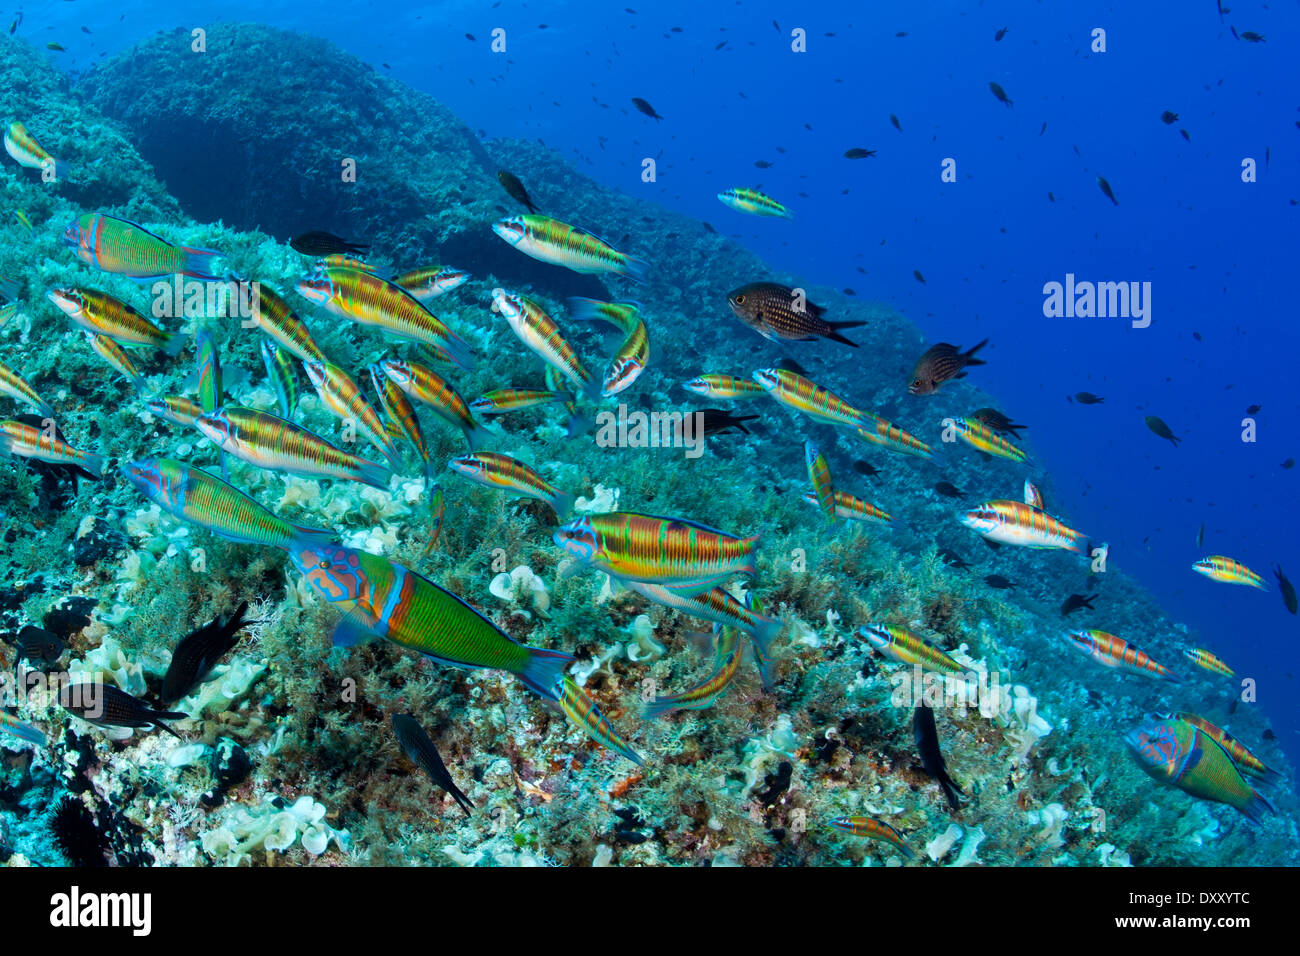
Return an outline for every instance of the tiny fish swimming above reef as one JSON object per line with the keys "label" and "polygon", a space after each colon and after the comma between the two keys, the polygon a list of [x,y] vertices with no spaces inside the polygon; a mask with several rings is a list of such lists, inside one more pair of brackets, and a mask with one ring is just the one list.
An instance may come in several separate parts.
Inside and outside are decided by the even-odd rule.
{"label": "tiny fish swimming above reef", "polygon": [[493,289],[492,309],[505,319],[520,341],[550,367],[561,373],[583,393],[594,400],[600,397],[602,385],[588,371],[552,317],[538,304],[526,296],[512,294],[503,289]]}
{"label": "tiny fish swimming above reef", "polygon": [[613,273],[641,282],[646,280],[650,266],[644,261],[620,252],[608,243],[589,232],[556,219],[536,214],[527,214],[497,221],[491,226],[497,235],[524,254],[543,262],[562,266],[583,274]]}
{"label": "tiny fish swimming above reef", "polygon": [[843,154],[845,158],[857,160],[856,159],[868,158],[876,155],[878,151],[873,149],[869,149],[859,147],[849,149]]}
{"label": "tiny fish swimming above reef", "polygon": [[97,269],[138,279],[157,279],[173,274],[179,274],[202,280],[218,281],[211,260],[223,254],[218,251],[171,243],[133,222],[102,214],[86,214],[71,223],[64,232],[64,240],[82,262]]}
{"label": "tiny fish swimming above reef", "polygon": [[34,459],[54,465],[73,465],[83,469],[96,479],[102,477],[103,457],[97,454],[81,451],[61,440],[48,434],[45,429],[32,426],[17,420],[0,420],[0,453]]}
{"label": "tiny fish swimming above reef", "polygon": [[1275,812],[1273,806],[1247,783],[1225,750],[1207,734],[1187,721],[1172,717],[1156,715],[1147,717],[1125,736],[1125,741],[1138,765],[1149,775],[1160,782],[1170,784],[1197,798],[1228,804],[1256,823],[1260,823],[1266,814]]}
{"label": "tiny fish swimming above reef", "polygon": [[963,671],[962,665],[948,655],[934,647],[922,637],[902,626],[884,623],[870,623],[859,628],[858,636],[883,657],[903,664],[920,666],[931,671],[956,674]]}
{"label": "tiny fish swimming above reef", "polygon": [[1101,404],[1105,401],[1104,397],[1098,396],[1086,391],[1082,391],[1074,394],[1074,400],[1078,401],[1080,404],[1089,405]]}
{"label": "tiny fish swimming above reef", "polygon": [[991,81],[988,85],[991,91],[997,100],[1009,107],[1013,106],[1013,101],[1008,97],[1005,91],[1000,84]]}
{"label": "tiny fish swimming above reef", "polygon": [[1097,610],[1091,602],[1096,599],[1098,595],[1087,595],[1071,594],[1063,603],[1060,610],[1061,616],[1067,616],[1075,612],[1084,608],[1091,610]]}
{"label": "tiny fish swimming above reef", "polygon": [[146,703],[111,684],[102,681],[63,684],[59,692],[59,703],[65,710],[97,726],[141,729],[155,726],[180,739],[180,735],[164,721],[188,719],[189,714],[156,710]]}
{"label": "tiny fish swimming above reef", "polygon": [[441,788],[452,797],[468,818],[475,804],[457,786],[451,777],[436,747],[428,734],[414,717],[407,713],[391,717],[392,727],[400,745],[405,753],[429,778],[434,785]]}
{"label": "tiny fish swimming above reef", "polygon": [[948,774],[938,739],[933,710],[922,703],[915,708],[913,721],[914,739],[926,773],[938,782],[951,809],[959,809],[958,794],[965,793]]}
{"label": "tiny fish swimming above reef", "polygon": [[37,728],[18,719],[0,710],[0,731],[5,731],[21,739],[39,746],[45,746],[47,742],[46,735]]}
{"label": "tiny fish swimming above reef", "polygon": [[866,816],[835,817],[829,824],[832,828],[846,834],[882,841],[890,844],[900,851],[907,860],[916,859],[916,853],[905,843],[901,833],[888,823]]}
{"label": "tiny fish swimming above reef", "polygon": [[1184,650],[1184,655],[1195,664],[1205,670],[1225,676],[1230,677],[1234,676],[1234,672],[1225,662],[1209,651],[1202,648],[1190,648]]}
{"label": "tiny fish swimming above reef", "polygon": [[986,454],[1024,464],[1028,459],[1025,452],[997,434],[992,429],[973,419],[966,418],[944,419],[944,428],[953,428],[960,439],[972,447]]}
{"label": "tiny fish swimming above reef", "polygon": [[[892,516],[876,506],[843,491],[834,490],[835,519],[839,519],[887,524],[892,523]],[[815,492],[806,492],[803,497],[805,501],[819,508],[823,506]]]}
{"label": "tiny fish swimming above reef", "polygon": [[220,659],[237,645],[239,640],[238,632],[251,623],[244,617],[249,605],[244,600],[228,619],[223,621],[218,617],[183,637],[174,649],[171,662],[164,677],[159,699],[166,706],[187,696],[205,682]]}
{"label": "tiny fish swimming above reef", "polygon": [[498,181],[509,195],[528,209],[530,213],[536,213],[540,211],[531,199],[524,185],[518,177],[506,170],[498,170],[497,175]]}
{"label": "tiny fish swimming above reef", "polygon": [[756,189],[740,187],[736,187],[718,193],[717,197],[723,204],[736,211],[758,216],[792,219],[793,215],[787,207]]}
{"label": "tiny fish swimming above reef", "polygon": [[967,374],[964,370],[967,366],[984,365],[984,361],[973,356],[989,342],[985,339],[963,353],[959,347],[945,342],[938,343],[922,354],[913,371],[908,389],[909,393],[915,395],[928,395],[936,393],[942,383],[951,379],[964,378]]}
{"label": "tiny fish swimming above reef", "polygon": [[1266,591],[1268,587],[1261,576],[1236,560],[1222,555],[1211,555],[1197,561],[1191,566],[1193,570],[1217,582],[1247,586]]}
{"label": "tiny fish swimming above reef", "polygon": [[808,301],[802,293],[776,283],[755,282],[729,292],[726,300],[732,311],[741,321],[771,341],[783,339],[810,341],[820,336],[856,348],[857,344],[840,334],[839,329],[858,327],[867,324],[862,321],[847,321],[831,322],[823,319],[825,308]]}
{"label": "tiny fish swimming above reef", "polygon": [[1146,416],[1144,420],[1148,428],[1155,434],[1170,441],[1177,447],[1181,440],[1173,434],[1169,426],[1161,419],[1155,416]]}
{"label": "tiny fish swimming above reef", "polygon": [[927,459],[932,459],[932,448],[905,430],[885,419],[868,413],[864,413],[864,422],[857,430],[857,434],[865,440],[871,443],[899,453]]}
{"label": "tiny fish swimming above reef", "polygon": [[353,243],[341,237],[325,231],[310,231],[289,239],[289,245],[297,252],[314,257],[322,257],[334,255],[364,255],[369,250],[369,245]]}

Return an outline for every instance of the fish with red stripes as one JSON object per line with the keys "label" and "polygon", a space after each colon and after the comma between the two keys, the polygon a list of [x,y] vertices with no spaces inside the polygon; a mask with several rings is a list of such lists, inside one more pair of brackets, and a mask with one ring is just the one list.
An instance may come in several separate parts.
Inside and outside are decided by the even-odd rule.
{"label": "fish with red stripes", "polygon": [[401,388],[385,374],[381,365],[373,364],[368,369],[372,384],[379,398],[387,422],[386,433],[393,438],[402,438],[413,447],[423,462],[426,480],[431,479],[432,461],[431,454],[414,408]]}
{"label": "fish with red stripes", "polygon": [[989,455],[1021,463],[1029,461],[1026,453],[995,432],[988,426],[972,418],[945,418],[942,423],[945,430],[950,429],[964,442],[977,450]]}
{"label": "fish with red stripes", "polygon": [[959,519],[962,524],[990,541],[997,543],[1039,549],[1059,549],[1085,554],[1086,536],[1061,522],[1041,509],[1020,501],[1000,499],[986,502],[960,515]]}
{"label": "fish with red stripes", "polygon": [[[835,519],[888,524],[892,522],[892,516],[871,503],[839,490],[834,490]],[[803,497],[805,501],[819,508],[823,507],[815,492],[806,492]]]}
{"label": "fish with red stripes", "polygon": [[327,362],[305,362],[304,367],[322,403],[341,421],[354,423],[369,442],[395,467],[400,467],[400,456],[394,443],[387,433],[377,411],[365,398],[356,382],[342,368]]}
{"label": "fish with red stripes", "polygon": [[1192,565],[1193,570],[1217,582],[1246,586],[1267,591],[1268,586],[1261,576],[1233,558],[1220,555],[1213,555],[1199,560]]}
{"label": "fish with red stripes", "polygon": [[1126,673],[1166,680],[1175,683],[1180,682],[1167,667],[1157,662],[1136,646],[1113,634],[1095,628],[1066,632],[1064,636],[1073,647],[1100,664]]}
{"label": "fish with red stripes", "polygon": [[625,335],[623,341],[610,361],[603,379],[602,397],[610,397],[628,389],[650,364],[650,342],[646,324],[640,316],[640,304],[633,302],[607,302],[590,298],[574,297],[567,301],[571,318],[578,321],[601,321],[613,326]]}
{"label": "fish with red stripes", "polygon": [[685,382],[682,387],[686,390],[706,397],[724,399],[746,399],[766,395],[766,389],[757,382],[722,373],[706,373]]}
{"label": "fish with red stripes", "polygon": [[46,293],[49,301],[85,330],[94,334],[107,336],[123,344],[149,345],[174,355],[184,346],[184,337],[164,331],[129,304],[109,294],[85,288],[57,288]]}
{"label": "fish with red stripes", "polygon": [[41,169],[48,172],[53,179],[66,179],[69,170],[67,163],[56,159],[30,134],[23,123],[15,121],[10,124],[4,135],[4,146],[10,157],[24,167]]}
{"label": "fish with red stripes", "polygon": [[0,453],[37,460],[51,464],[78,466],[96,478],[101,477],[104,460],[101,455],[82,451],[40,429],[22,422],[11,420],[0,420]]}
{"label": "fish with red stripes", "polygon": [[882,656],[899,663],[917,666],[942,673],[962,673],[965,668],[950,656],[934,647],[921,636],[900,625],[877,622],[861,626],[857,635]]}
{"label": "fish with red stripes", "polygon": [[327,360],[323,352],[315,341],[306,324],[280,295],[265,284],[257,283],[257,296],[252,297],[252,321],[267,335],[300,360],[322,362]]}
{"label": "fish with red stripes", "polygon": [[818,421],[834,425],[843,425],[859,429],[869,426],[868,417],[834,393],[795,372],[780,368],[765,368],[753,372],[753,378],[774,400],[790,409],[807,415]]}
{"label": "fish with red stripes", "polygon": [[557,686],[558,703],[561,710],[572,724],[602,746],[624,757],[639,766],[644,766],[644,760],[621,737],[595,703],[569,675],[563,674]]}
{"label": "fish with red stripes", "polygon": [[422,303],[426,303],[460,287],[470,280],[470,273],[457,269],[435,265],[417,268],[394,276],[391,281],[404,289]]}
{"label": "fish with red stripes", "polygon": [[430,408],[446,423],[461,429],[472,451],[493,434],[473,419],[467,404],[457,391],[442,377],[428,368],[417,363],[387,358],[379,364],[386,377],[398,386],[406,395]]}
{"label": "fish with red stripes", "polygon": [[862,422],[857,428],[857,434],[866,441],[892,451],[926,459],[933,459],[933,448],[913,435],[890,421],[870,413],[864,413]]}
{"label": "fish with red stripes", "polygon": [[470,480],[487,487],[508,489],[548,503],[561,519],[573,508],[575,498],[571,493],[560,490],[543,479],[535,469],[512,457],[494,452],[481,451],[451,459],[447,466],[454,472]]}
{"label": "fish with red stripes", "polygon": [[582,394],[593,400],[601,398],[601,384],[592,377],[554,321],[537,303],[526,297],[509,293],[499,288],[493,290],[492,309],[502,315],[521,342],[537,355],[548,366],[556,369],[572,382]]}
{"label": "fish with red stripes", "polygon": [[814,499],[829,522],[834,522],[837,516],[837,504],[829,466],[825,457],[813,443],[805,441],[805,461],[812,486]]}
{"label": "fish with red stripes", "polygon": [[1225,662],[1209,651],[1201,648],[1190,648],[1183,651],[1186,657],[1198,666],[1210,672],[1229,677],[1235,676],[1233,671]]}
{"label": "fish with red stripes", "polygon": [[7,396],[17,402],[31,407],[35,412],[43,417],[52,417],[53,409],[24,378],[7,366],[0,362],[0,393]]}
{"label": "fish with red stripes", "polygon": [[907,860],[916,859],[916,854],[906,843],[901,833],[891,825],[883,821],[867,816],[856,815],[834,818],[829,825],[839,832],[858,837],[863,837],[885,842],[895,847]]}
{"label": "fish with red stripes", "polygon": [[618,274],[642,283],[648,279],[649,265],[642,260],[620,252],[608,243],[587,231],[556,219],[538,214],[525,214],[499,220],[491,227],[498,236],[521,252],[539,261],[562,266],[583,274]]}

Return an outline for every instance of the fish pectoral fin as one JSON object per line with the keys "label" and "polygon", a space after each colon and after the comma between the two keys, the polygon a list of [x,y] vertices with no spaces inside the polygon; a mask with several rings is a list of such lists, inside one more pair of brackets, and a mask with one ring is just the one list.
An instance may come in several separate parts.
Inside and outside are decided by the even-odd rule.
{"label": "fish pectoral fin", "polygon": [[332,634],[332,642],[335,647],[349,647],[368,641],[375,635],[359,621],[350,614],[342,618]]}

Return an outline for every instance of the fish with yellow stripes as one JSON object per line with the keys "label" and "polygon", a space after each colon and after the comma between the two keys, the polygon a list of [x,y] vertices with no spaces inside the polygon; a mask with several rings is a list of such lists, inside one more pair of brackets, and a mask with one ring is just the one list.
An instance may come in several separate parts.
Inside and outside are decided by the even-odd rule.
{"label": "fish with yellow stripes", "polygon": [[[892,522],[891,515],[872,504],[840,490],[834,490],[835,518],[840,519],[887,524]],[[820,509],[822,505],[815,492],[808,492],[803,495],[804,500]]]}
{"label": "fish with yellow stripes", "polygon": [[396,447],[386,431],[375,408],[366,400],[357,384],[342,368],[327,362],[305,362],[304,367],[322,403],[337,417],[345,422],[352,421],[369,442],[394,466],[400,466],[400,457]]}
{"label": "fish with yellow stripes", "polygon": [[417,363],[393,359],[387,359],[379,363],[383,373],[410,398],[420,402],[434,411],[444,422],[462,430],[471,449],[475,449],[491,436],[490,432],[474,420],[464,399],[446,380],[428,368]]}
{"label": "fish with yellow stripes", "polygon": [[151,413],[174,424],[187,427],[194,425],[198,418],[205,413],[201,407],[190,399],[182,396],[164,396],[150,401],[145,404]]}
{"label": "fish with yellow stripes", "polygon": [[1279,772],[1268,767],[1253,753],[1228,732],[1199,716],[1188,712],[1177,712],[1173,717],[1191,724],[1207,734],[1225,750],[1240,770],[1249,775],[1266,780],[1276,780],[1282,776]]}
{"label": "fish with yellow stripes", "polygon": [[828,521],[834,522],[837,516],[837,504],[829,466],[825,457],[811,441],[805,441],[805,460],[815,500]]}
{"label": "fish with yellow stripes", "polygon": [[388,491],[390,472],[384,466],[340,450],[326,440],[294,423],[270,414],[247,408],[226,406],[212,413],[201,416],[195,423],[196,428],[220,449],[261,468],[316,477],[358,481]]}
{"label": "fish with yellow stripes", "polygon": [[28,742],[41,746],[45,746],[47,742],[46,735],[37,728],[10,715],[4,711],[0,711],[0,729]]}
{"label": "fish with yellow stripes", "polygon": [[331,531],[293,525],[277,516],[258,502],[226,482],[200,469],[166,458],[145,458],[122,465],[120,472],[142,495],[179,520],[205,529],[227,540],[241,543],[266,545],[287,550],[295,541],[313,541],[326,544],[332,542],[334,536]]}
{"label": "fish with yellow stripes", "polygon": [[523,296],[512,294],[500,288],[493,290],[492,309],[503,316],[520,341],[547,364],[560,372],[574,384],[589,398],[594,400],[600,397],[601,384],[594,380],[552,318],[537,303]]}
{"label": "fish with yellow stripes", "polygon": [[551,404],[564,404],[572,401],[574,397],[572,391],[504,388],[490,391],[471,401],[468,406],[476,416],[495,416],[514,411]]}
{"label": "fish with yellow stripes", "polygon": [[643,283],[648,277],[649,265],[642,260],[619,252],[606,242],[589,232],[558,220],[538,214],[525,214],[500,220],[491,226],[498,236],[524,254],[543,262],[563,266],[580,273],[589,274],[611,273],[621,275]]}
{"label": "fish with yellow stripes", "polygon": [[706,397],[724,399],[745,399],[758,397],[766,394],[766,389],[755,381],[721,373],[705,373],[684,383],[682,387],[686,390]]}
{"label": "fish with yellow stripes", "polygon": [[867,624],[859,628],[858,635],[879,654],[896,662],[911,665],[918,665],[923,668],[942,673],[960,673],[964,671],[962,665],[945,653],[932,646],[921,636],[900,625],[878,622]]}
{"label": "fish with yellow stripes", "polygon": [[85,214],[70,224],[64,232],[64,241],[83,263],[103,271],[123,275],[137,280],[155,279],[178,274],[202,280],[218,281],[212,260],[223,255],[220,251],[174,244],[130,221],[102,214]]}
{"label": "fish with yellow stripes", "polygon": [[726,627],[734,627],[749,635],[763,656],[767,655],[772,641],[781,629],[781,621],[756,612],[734,597],[724,587],[717,587],[693,596],[668,587],[626,580],[626,587],[653,602],[691,616],[710,621]]}
{"label": "fish with yellow stripes", "polygon": [[931,447],[902,428],[883,418],[870,413],[864,413],[862,422],[857,428],[857,434],[866,441],[892,451],[926,459],[932,459],[933,451]]}
{"label": "fish with yellow stripes", "polygon": [[403,438],[414,448],[424,464],[426,480],[431,480],[432,460],[428,446],[414,408],[400,387],[385,374],[381,365],[375,364],[368,368],[372,384],[378,396],[388,424],[386,431],[390,436]]}
{"label": "fish with yellow stripes", "polygon": [[260,350],[268,380],[276,397],[281,416],[286,419],[292,419],[297,407],[299,396],[298,380],[294,364],[287,349],[279,345],[269,337],[263,337],[260,342]]}
{"label": "fish with yellow stripes", "polygon": [[96,334],[88,330],[82,330],[95,353],[121,374],[126,377],[138,393],[143,393],[144,383],[142,375],[120,345],[114,340],[105,335]]}
{"label": "fish with yellow stripes", "polygon": [[1199,560],[1192,565],[1193,570],[1217,582],[1248,586],[1267,591],[1268,587],[1260,575],[1234,559],[1220,555],[1213,555]]}
{"label": "fish with yellow stripes", "polygon": [[327,361],[326,357],[312,336],[306,324],[280,295],[265,284],[257,283],[257,295],[253,297],[252,319],[258,327],[281,346],[302,361]]}
{"label": "fish with yellow stripes", "polygon": [[728,207],[736,211],[758,216],[792,219],[793,215],[787,207],[756,189],[741,187],[736,187],[717,193],[718,200]]}
{"label": "fish with yellow stripes", "polygon": [[435,265],[417,268],[394,276],[391,281],[404,289],[422,303],[426,303],[463,285],[470,280],[470,273],[457,269]]}
{"label": "fish with yellow stripes", "polygon": [[324,545],[303,541],[290,547],[288,556],[311,588],[344,615],[332,638],[336,646],[351,646],[373,635],[426,656],[439,663],[467,669],[482,668],[506,671],[518,678],[532,691],[549,702],[560,699],[559,683],[565,668],[575,661],[570,654],[525,646],[512,639],[483,614],[456,595],[406,567],[382,557],[335,545]]}
{"label": "fish with yellow stripes", "polygon": [[907,860],[916,859],[916,854],[906,843],[901,833],[890,824],[872,817],[856,815],[835,818],[829,823],[833,829],[849,835],[868,838],[888,843],[900,851]]}
{"label": "fish with yellow stripes", "polygon": [[0,393],[7,396],[16,402],[29,406],[38,414],[43,417],[49,417],[53,416],[53,410],[49,403],[40,397],[33,387],[17,373],[6,365],[0,363]]}
{"label": "fish with yellow stripes", "polygon": [[42,147],[21,122],[14,121],[8,127],[4,136],[4,147],[9,156],[24,167],[48,170],[55,179],[65,179],[68,173],[68,164],[54,158]]}
{"label": "fish with yellow stripes", "polygon": [[1202,730],[1188,721],[1169,716],[1147,715],[1141,724],[1126,734],[1125,741],[1138,765],[1157,781],[1175,786],[1192,796],[1232,806],[1253,822],[1260,823],[1266,814],[1276,812],[1272,804],[1251,787],[1222,746]]}
{"label": "fish with yellow stripes", "polygon": [[220,359],[215,339],[205,328],[196,332],[196,367],[198,383],[199,404],[205,413],[215,411],[223,402],[223,392]]}
{"label": "fish with yellow stripes", "polygon": [[1187,658],[1198,666],[1208,671],[1229,677],[1235,676],[1233,671],[1225,662],[1209,651],[1201,648],[1190,648],[1184,650],[1184,654]]}
{"label": "fish with yellow stripes", "polygon": [[481,451],[451,459],[447,465],[454,473],[487,487],[508,489],[548,503],[561,519],[573,508],[574,496],[557,488],[546,481],[533,468],[514,458],[500,453]]}
{"label": "fish with yellow stripes", "polygon": [[644,766],[644,761],[621,737],[595,703],[569,675],[563,674],[557,686],[559,707],[572,724],[602,746],[626,758],[639,766]]}
{"label": "fish with yellow stripes", "polygon": [[0,454],[4,454],[34,459],[52,464],[76,465],[96,478],[101,478],[104,459],[100,455],[79,450],[59,439],[49,432],[18,421],[0,419]]}
{"label": "fish with yellow stripes", "polygon": [[676,710],[699,710],[711,707],[736,676],[743,658],[745,644],[739,629],[715,624],[713,633],[715,642],[713,665],[711,672],[702,681],[676,694],[660,695],[656,692],[653,698],[642,706],[642,717],[648,720],[661,717]]}
{"label": "fish with yellow stripes", "polygon": [[974,418],[945,418],[942,423],[945,429],[952,429],[960,439],[975,449],[989,455],[1023,463],[1029,461],[1026,453],[995,432],[988,426]]}
{"label": "fish with yellow stripes", "polygon": [[753,372],[753,379],[777,402],[795,411],[803,413],[819,421],[834,425],[843,425],[855,428],[863,428],[868,424],[864,413],[850,405],[833,392],[790,370],[777,368],[765,368]]}
{"label": "fish with yellow stripes", "polygon": [[184,337],[163,331],[131,305],[107,293],[83,288],[58,288],[47,292],[48,300],[85,330],[94,334],[107,336],[123,344],[149,345],[174,355],[180,351],[185,342]]}
{"label": "fish with yellow stripes", "polygon": [[336,315],[363,325],[374,327],[397,337],[422,343],[458,367],[468,370],[474,368],[474,357],[469,345],[405,289],[377,275],[359,270],[342,268],[327,268],[316,272],[298,282],[296,288],[303,297]]}
{"label": "fish with yellow stripes", "polygon": [[998,543],[1038,549],[1061,549],[1083,554],[1086,546],[1086,537],[1040,509],[1023,502],[1006,499],[1000,499],[984,503],[960,515],[959,519],[962,524],[987,539]]}
{"label": "fish with yellow stripes", "polygon": [[1167,680],[1174,683],[1180,682],[1167,667],[1157,662],[1136,646],[1115,635],[1096,629],[1086,629],[1068,632],[1064,635],[1071,645],[1100,664],[1127,673]]}
{"label": "fish with yellow stripes", "polygon": [[650,364],[650,343],[646,324],[640,317],[640,304],[633,302],[610,302],[580,297],[573,297],[567,300],[571,319],[582,321],[602,321],[615,327],[624,334],[624,339],[608,366],[603,380],[602,397],[610,397],[628,389]]}
{"label": "fish with yellow stripes", "polygon": [[691,521],[629,512],[586,515],[560,527],[554,534],[555,543],[585,566],[599,570],[618,580],[656,584],[693,594],[707,591],[741,575],[753,577],[756,573],[755,554],[757,537],[737,537]]}

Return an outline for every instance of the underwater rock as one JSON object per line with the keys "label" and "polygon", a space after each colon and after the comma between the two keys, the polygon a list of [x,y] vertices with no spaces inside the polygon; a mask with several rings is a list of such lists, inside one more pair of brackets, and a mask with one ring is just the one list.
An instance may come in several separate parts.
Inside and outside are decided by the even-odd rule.
{"label": "underwater rock", "polygon": [[93,517],[84,523],[73,543],[73,555],[75,564],[79,567],[89,567],[116,556],[127,549],[128,543],[126,536],[100,517]]}

